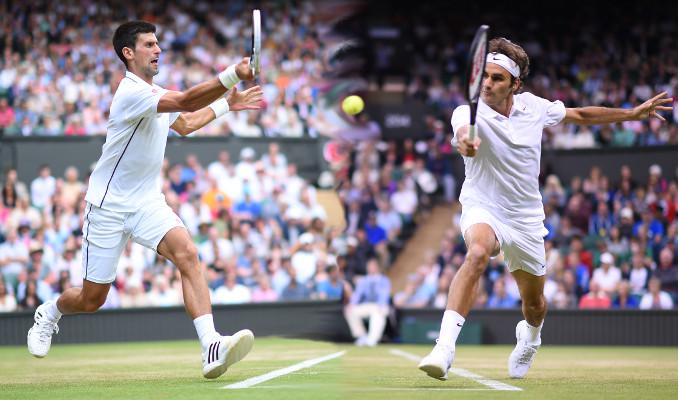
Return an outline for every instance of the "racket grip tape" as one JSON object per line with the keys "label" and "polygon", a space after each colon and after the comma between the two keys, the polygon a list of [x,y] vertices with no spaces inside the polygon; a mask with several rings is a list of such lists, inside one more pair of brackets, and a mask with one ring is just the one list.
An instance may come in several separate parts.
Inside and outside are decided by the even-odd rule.
{"label": "racket grip tape", "polygon": [[469,139],[472,141],[474,141],[476,137],[476,129],[477,131],[476,125],[470,125],[469,132]]}

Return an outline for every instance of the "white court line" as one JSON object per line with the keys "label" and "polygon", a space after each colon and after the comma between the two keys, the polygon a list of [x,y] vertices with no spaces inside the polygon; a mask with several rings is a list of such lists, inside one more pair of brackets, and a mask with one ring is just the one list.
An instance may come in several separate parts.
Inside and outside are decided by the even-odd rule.
{"label": "white court line", "polygon": [[[496,389],[484,388],[449,388],[439,387],[433,388],[429,387],[417,388],[389,387],[352,387],[354,386],[348,388],[342,387],[341,391],[348,392],[371,392],[394,391],[414,391],[418,392],[425,391],[493,391]],[[263,386],[251,387],[250,389],[267,390],[294,389],[308,389],[309,385],[267,385]]]}
{"label": "white court line", "polygon": [[[458,376],[470,379],[476,382],[489,387],[495,390],[506,391],[522,391],[522,389],[511,385],[484,377],[467,370],[453,367],[449,371]],[[389,353],[400,356],[412,361],[419,362],[421,358],[413,354],[392,348]]]}
{"label": "white court line", "polygon": [[279,370],[272,371],[266,374],[255,377],[253,377],[237,383],[224,386],[223,389],[240,389],[247,388],[272,379],[295,372],[302,369],[311,367],[312,366],[329,360],[343,356],[347,351],[342,351],[321,357],[304,361]]}

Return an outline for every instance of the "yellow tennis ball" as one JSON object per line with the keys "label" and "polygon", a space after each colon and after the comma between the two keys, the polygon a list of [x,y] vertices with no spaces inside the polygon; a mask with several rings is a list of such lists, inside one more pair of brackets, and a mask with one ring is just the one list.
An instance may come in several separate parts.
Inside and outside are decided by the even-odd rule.
{"label": "yellow tennis ball", "polygon": [[351,115],[355,115],[359,113],[363,110],[364,106],[364,102],[362,98],[356,95],[352,95],[345,98],[342,103],[342,108],[345,113]]}

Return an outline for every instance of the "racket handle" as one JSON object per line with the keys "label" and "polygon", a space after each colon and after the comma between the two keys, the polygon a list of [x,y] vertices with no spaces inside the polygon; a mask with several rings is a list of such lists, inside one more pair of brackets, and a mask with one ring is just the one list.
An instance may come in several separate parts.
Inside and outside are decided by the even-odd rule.
{"label": "racket handle", "polygon": [[469,139],[472,141],[474,141],[476,136],[476,125],[470,125],[469,134]]}

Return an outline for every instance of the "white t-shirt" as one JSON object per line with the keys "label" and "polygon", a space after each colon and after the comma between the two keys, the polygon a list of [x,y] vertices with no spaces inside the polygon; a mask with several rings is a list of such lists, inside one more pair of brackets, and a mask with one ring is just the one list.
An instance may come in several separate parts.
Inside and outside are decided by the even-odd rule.
{"label": "white t-shirt", "polygon": [[310,280],[315,275],[317,268],[317,258],[315,253],[306,251],[298,251],[292,256],[291,261],[292,266],[296,271],[297,278],[297,283],[304,284]]}
{"label": "white t-shirt", "polygon": [[231,289],[225,285],[220,287],[215,291],[212,299],[213,303],[218,304],[234,304],[245,303],[250,302],[251,298],[251,292],[245,285],[237,284]]}
{"label": "white t-shirt", "polygon": [[[463,207],[481,206],[504,220],[509,224],[518,228],[538,223],[542,225],[545,218],[538,181],[540,168],[541,142],[544,127],[556,125],[564,119],[566,111],[562,102],[558,101],[552,102],[529,93],[521,93],[513,96],[514,103],[508,118],[496,112],[481,100],[479,100],[476,123],[478,136],[482,142],[475,157],[464,157],[465,169],[465,178],[460,197],[460,201]],[[456,107],[451,120],[451,124],[455,133],[464,125],[469,125],[470,117],[470,109],[468,105]]]}
{"label": "white t-shirt", "polygon": [[31,186],[31,197],[33,206],[37,207],[42,208],[46,206],[51,203],[51,198],[54,193],[56,189],[56,181],[54,177],[50,176],[44,178],[40,176],[32,181]]}
{"label": "white t-shirt", "polygon": [[601,289],[607,292],[614,292],[617,288],[618,283],[620,282],[622,277],[620,269],[614,266],[610,266],[606,272],[601,266],[594,271],[592,279],[596,281],[600,286]]}
{"label": "white t-shirt", "polygon": [[120,212],[134,212],[150,200],[159,199],[164,201],[159,179],[169,128],[176,120],[180,113],[157,113],[158,100],[168,91],[157,85],[150,85],[134,74],[127,71],[113,98],[107,128],[107,137],[102,149],[102,154],[90,178],[86,200],[94,205],[108,210]]}

